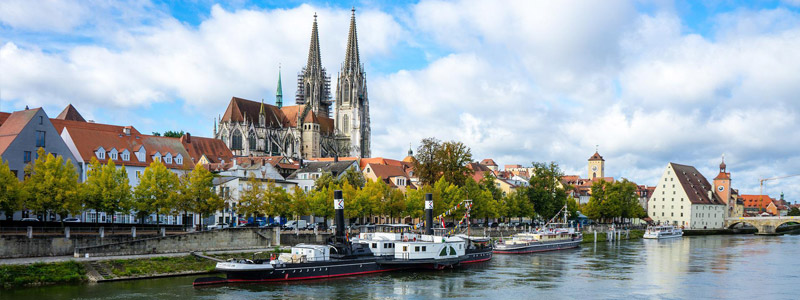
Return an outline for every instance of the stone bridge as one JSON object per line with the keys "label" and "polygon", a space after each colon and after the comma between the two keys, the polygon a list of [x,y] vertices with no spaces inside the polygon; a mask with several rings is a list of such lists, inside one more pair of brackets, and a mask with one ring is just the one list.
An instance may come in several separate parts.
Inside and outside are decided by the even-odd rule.
{"label": "stone bridge", "polygon": [[776,234],[776,229],[780,226],[787,223],[800,223],[800,216],[779,216],[775,217],[745,217],[725,218],[725,228],[731,228],[740,223],[748,224],[754,227],[759,231],[755,234],[765,234],[767,235]]}

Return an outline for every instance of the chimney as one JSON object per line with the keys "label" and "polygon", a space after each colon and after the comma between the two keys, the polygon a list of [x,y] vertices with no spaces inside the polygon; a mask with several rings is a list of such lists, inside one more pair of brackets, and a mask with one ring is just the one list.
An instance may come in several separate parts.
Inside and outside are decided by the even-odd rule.
{"label": "chimney", "polygon": [[191,143],[191,137],[190,133],[186,132],[188,133],[185,133],[185,142],[187,143]]}
{"label": "chimney", "polygon": [[425,211],[424,209],[425,217],[425,234],[429,235],[433,235],[433,203],[432,194],[430,193],[426,193],[425,196]]}
{"label": "chimney", "polygon": [[708,196],[710,201],[713,201],[713,193],[710,189],[708,192]]}

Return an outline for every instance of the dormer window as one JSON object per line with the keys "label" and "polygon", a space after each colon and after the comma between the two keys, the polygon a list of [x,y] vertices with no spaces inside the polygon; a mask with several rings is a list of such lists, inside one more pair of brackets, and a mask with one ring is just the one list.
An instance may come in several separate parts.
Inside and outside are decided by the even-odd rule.
{"label": "dormer window", "polygon": [[130,159],[130,154],[128,150],[126,148],[121,154],[122,160],[125,161],[129,161]]}
{"label": "dormer window", "polygon": [[103,147],[99,147],[96,152],[96,155],[98,159],[105,159],[106,153],[105,154],[105,149]]}
{"label": "dormer window", "polygon": [[180,155],[177,155],[175,159],[176,163],[176,164],[181,165],[183,164],[183,160],[182,155],[178,154]]}
{"label": "dormer window", "polygon": [[164,157],[164,159],[165,163],[170,164],[172,163],[172,157],[168,152]]}
{"label": "dormer window", "polygon": [[153,161],[159,162],[161,161],[161,157],[159,156],[154,155],[153,158],[152,156]]}
{"label": "dormer window", "polygon": [[111,148],[113,149],[109,152],[110,159],[115,160],[119,159],[118,158],[118,153],[116,149],[115,148]]}

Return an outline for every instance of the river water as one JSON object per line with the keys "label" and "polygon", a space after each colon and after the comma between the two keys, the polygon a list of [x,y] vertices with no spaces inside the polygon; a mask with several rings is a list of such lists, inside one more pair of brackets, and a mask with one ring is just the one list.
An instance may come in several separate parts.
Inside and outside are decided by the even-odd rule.
{"label": "river water", "polygon": [[586,244],[578,249],[550,253],[519,255],[497,255],[489,262],[454,270],[393,273],[312,281],[274,284],[252,284],[197,288],[190,286],[195,277],[185,277],[67,286],[53,286],[0,291],[0,299],[162,299],[190,298],[207,299],[366,299],[396,298],[419,299],[441,298],[512,299],[617,299],[623,298],[648,299],[800,299],[800,235],[789,234],[782,236],[763,236],[747,235],[687,237],[671,240],[641,240],[610,243]]}

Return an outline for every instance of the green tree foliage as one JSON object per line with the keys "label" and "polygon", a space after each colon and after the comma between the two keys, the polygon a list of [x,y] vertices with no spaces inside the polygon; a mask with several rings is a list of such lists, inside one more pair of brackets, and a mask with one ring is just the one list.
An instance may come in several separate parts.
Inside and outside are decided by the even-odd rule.
{"label": "green tree foliage", "polygon": [[404,215],[414,218],[420,218],[423,216],[424,204],[424,195],[433,192],[433,187],[430,185],[425,185],[420,188],[407,191],[406,196],[406,204],[405,206]]}
{"label": "green tree foliage", "polygon": [[315,180],[314,184],[314,190],[319,191],[325,188],[327,188],[333,185],[339,185],[339,181],[334,178],[330,172],[323,172],[320,176],[320,177]]}
{"label": "green tree foliage", "polygon": [[168,137],[179,138],[183,136],[185,134],[183,130],[179,131],[181,132],[175,131],[171,131],[171,130],[169,131],[165,131],[163,135],[164,137]]}
{"label": "green tree foliage", "polygon": [[29,175],[25,180],[23,186],[27,199],[24,203],[23,208],[30,209],[38,213],[52,212],[57,214],[63,218],[70,214],[76,214],[81,211],[82,206],[77,174],[74,166],[69,158],[65,163],[62,156],[54,157],[51,153],[46,153],[42,147],[37,151],[38,157],[33,163],[26,166],[25,171]]}
{"label": "green tree foliage", "polygon": [[443,178],[457,186],[464,186],[473,173],[473,170],[466,166],[472,161],[471,151],[467,146],[460,142],[453,141],[449,141],[441,144],[441,145],[437,152],[436,156],[439,163]]}
{"label": "green tree foliage", "polygon": [[[472,178],[468,178],[466,184],[462,189],[463,191],[464,199],[468,199],[472,200],[473,205],[471,213],[471,217],[480,219],[484,219],[484,222],[488,222],[489,217],[490,218],[498,217],[501,210],[500,205],[500,199],[494,199],[491,191],[476,182]],[[459,209],[459,214],[456,218],[460,218],[463,212],[463,209]]]}
{"label": "green tree foliage", "polygon": [[341,180],[346,181],[351,185],[358,188],[362,188],[366,185],[366,181],[362,173],[357,171],[356,169],[351,167],[347,169]]}
{"label": "green tree foliage", "polygon": [[401,190],[395,189],[388,189],[388,194],[386,198],[385,198],[381,207],[382,209],[382,213],[389,216],[390,222],[395,223],[395,218],[403,216],[406,206],[405,196]]}
{"label": "green tree foliage", "polygon": [[615,218],[642,218],[647,216],[644,210],[639,204],[636,192],[636,185],[626,179],[615,182],[597,181],[592,186],[592,194],[589,201],[585,209],[587,217],[603,221],[608,221]]}
{"label": "green tree foliage", "polygon": [[327,223],[327,218],[331,218],[334,214],[333,201],[333,193],[334,189],[328,186],[318,190],[311,191],[310,196],[310,205],[311,213],[315,216],[324,218]]}
{"label": "green tree foliage", "polygon": [[560,184],[560,180],[563,175],[563,173],[555,162],[545,163],[534,162],[533,165],[533,173],[529,182],[531,186],[526,189],[528,193],[528,197],[533,205],[534,212],[540,216],[543,220],[548,220],[554,216],[563,207],[566,202],[567,196],[566,189]]}
{"label": "green tree foliage", "polygon": [[10,219],[15,211],[21,209],[23,194],[22,189],[22,185],[17,178],[11,171],[7,162],[0,160],[0,211],[4,212],[7,219]]}
{"label": "green tree foliage", "polygon": [[108,216],[107,221],[112,223],[112,216],[117,212],[124,212],[130,210],[132,203],[132,196],[128,176],[124,165],[118,169],[115,165],[114,161],[109,159],[105,165],[102,164],[93,156],[87,172],[87,179],[83,184],[81,189],[84,199],[87,208],[93,209],[97,212],[105,212]]}
{"label": "green tree foliage", "polygon": [[285,218],[291,214],[292,210],[291,205],[291,201],[287,192],[284,188],[275,185],[274,181],[268,181],[265,188],[262,206],[262,211],[271,216],[280,216],[281,218]]}
{"label": "green tree foliage", "polygon": [[264,210],[264,194],[265,190],[259,179],[258,181],[252,173],[246,183],[246,186],[240,193],[238,211],[246,217],[252,216],[255,217],[266,214]]}
{"label": "green tree foliage", "polygon": [[797,208],[797,207],[793,207],[788,211],[787,216],[800,216],[800,209]]}
{"label": "green tree foliage", "polygon": [[437,156],[438,151],[441,146],[439,140],[431,137],[423,139],[416,152],[413,163],[414,171],[422,185],[432,185],[439,180],[442,174],[441,166]]}
{"label": "green tree foliage", "polygon": [[199,162],[190,173],[183,177],[184,181],[181,184],[181,195],[177,198],[182,200],[189,203],[181,205],[184,211],[189,210],[200,214],[200,225],[203,229],[203,216],[207,216],[224,208],[225,202],[219,195],[213,192],[213,174],[200,164]]}
{"label": "green tree foliage", "polygon": [[300,216],[308,215],[312,214],[310,203],[310,195],[297,186],[294,186],[292,192],[289,196],[290,202],[290,209],[296,220],[299,220]]}
{"label": "green tree foliage", "polygon": [[509,217],[515,217],[520,218],[520,220],[524,217],[533,217],[534,213],[533,205],[528,196],[529,192],[527,187],[519,187],[510,194],[506,196],[505,201],[505,215]]}
{"label": "green tree foliage", "polygon": [[159,161],[153,161],[144,171],[141,175],[139,184],[134,189],[135,208],[139,211],[139,216],[143,224],[145,217],[155,212],[157,216],[156,222],[158,222],[161,214],[171,213],[174,208],[179,182],[178,176],[167,168]]}

